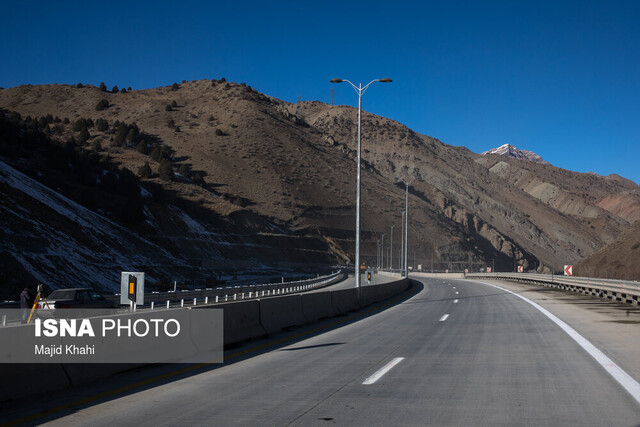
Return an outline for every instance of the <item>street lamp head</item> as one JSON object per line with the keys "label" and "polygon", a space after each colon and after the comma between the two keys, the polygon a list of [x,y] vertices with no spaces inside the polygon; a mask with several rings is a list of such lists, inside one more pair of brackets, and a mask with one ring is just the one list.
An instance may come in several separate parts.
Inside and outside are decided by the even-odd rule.
{"label": "street lamp head", "polygon": [[337,78],[333,78],[335,79],[331,79],[330,82],[333,83],[342,83],[343,81],[344,80]]}
{"label": "street lamp head", "polygon": [[384,79],[380,79],[379,82],[385,83],[389,83],[392,82],[392,79],[388,78],[382,78]]}

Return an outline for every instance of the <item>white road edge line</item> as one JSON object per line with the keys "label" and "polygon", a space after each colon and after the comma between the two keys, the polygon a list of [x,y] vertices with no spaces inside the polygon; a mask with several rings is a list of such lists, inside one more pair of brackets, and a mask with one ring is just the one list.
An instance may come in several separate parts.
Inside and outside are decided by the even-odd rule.
{"label": "white road edge line", "polygon": [[516,296],[525,301],[537,309],[555,323],[573,339],[602,366],[640,405],[640,384],[601,351],[566,323],[541,306],[525,297],[509,290],[492,284],[482,282],[480,283],[500,289]]}
{"label": "white road edge line", "polygon": [[362,384],[365,385],[369,385],[373,384],[377,381],[390,370],[404,359],[404,357],[397,357],[392,360],[383,367],[376,372],[365,380]]}
{"label": "white road edge line", "polygon": [[446,314],[442,316],[439,320],[441,322],[445,321],[449,316],[449,314]]}

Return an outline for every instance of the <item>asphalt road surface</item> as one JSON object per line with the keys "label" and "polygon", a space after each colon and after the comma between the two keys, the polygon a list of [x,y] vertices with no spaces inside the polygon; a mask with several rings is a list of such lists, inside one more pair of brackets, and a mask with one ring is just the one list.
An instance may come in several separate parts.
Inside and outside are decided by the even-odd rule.
{"label": "asphalt road surface", "polygon": [[[277,338],[254,342],[228,352],[229,362],[169,381],[152,383],[117,394],[96,396],[113,385],[107,383],[61,394],[46,401],[32,402],[31,409],[16,403],[3,417],[4,421],[32,413],[32,422],[47,421],[54,425],[265,425],[432,425],[499,426],[532,425],[629,426],[640,425],[640,404],[624,389],[582,348],[554,323],[525,301],[510,293],[468,280],[419,279],[425,287],[403,302],[368,316],[311,336],[247,357],[236,356]],[[38,417],[38,410],[46,410],[57,405],[63,408]],[[88,400],[65,407],[65,403],[87,397]]]}

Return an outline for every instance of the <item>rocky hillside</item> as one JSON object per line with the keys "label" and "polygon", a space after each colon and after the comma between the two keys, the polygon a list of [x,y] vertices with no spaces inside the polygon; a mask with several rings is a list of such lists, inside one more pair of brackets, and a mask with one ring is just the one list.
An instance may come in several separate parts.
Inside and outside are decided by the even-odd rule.
{"label": "rocky hillside", "polygon": [[640,222],[636,222],[632,227],[625,231],[614,242],[599,250],[577,264],[574,268],[574,274],[579,276],[588,277],[597,277],[615,279],[640,281],[640,264],[638,260],[640,256]]}
{"label": "rocky hillside", "polygon": [[[200,80],[154,89],[110,93],[93,86],[75,87],[65,85],[21,86],[0,91],[0,107],[20,113],[22,119],[39,120],[53,139],[66,141],[72,138],[77,146],[135,173],[148,162],[152,173],[139,178],[141,187],[158,187],[179,200],[193,220],[209,232],[241,234],[240,226],[251,243],[257,235],[265,247],[278,248],[281,261],[352,262],[354,221],[356,109],[344,106],[332,106],[317,102],[287,103],[256,92],[250,86],[218,80]],[[523,162],[496,155],[482,156],[417,133],[394,121],[363,112],[362,136],[363,146],[363,261],[375,264],[377,235],[386,232],[385,243],[390,243],[390,226],[395,225],[393,240],[396,264],[399,256],[400,219],[404,204],[404,180],[413,179],[409,198],[410,262],[437,269],[482,268],[495,260],[496,269],[512,270],[515,263],[547,271],[561,269],[563,264],[576,262],[612,241],[640,216],[640,190],[629,181],[570,172],[540,163]],[[180,215],[162,207],[167,201],[157,201],[156,211],[143,209],[143,217],[125,226],[164,248],[183,248],[185,254],[175,250],[170,254],[200,267],[215,261],[241,265],[249,258],[240,253],[221,253],[219,244],[197,245],[171,222]],[[168,163],[175,174],[172,180],[162,180]],[[160,224],[153,231],[143,224],[150,222]],[[41,119],[49,114],[54,120],[50,125]],[[17,159],[6,161],[22,171]],[[257,261],[270,251],[250,257]],[[82,203],[78,195],[70,198]]]}

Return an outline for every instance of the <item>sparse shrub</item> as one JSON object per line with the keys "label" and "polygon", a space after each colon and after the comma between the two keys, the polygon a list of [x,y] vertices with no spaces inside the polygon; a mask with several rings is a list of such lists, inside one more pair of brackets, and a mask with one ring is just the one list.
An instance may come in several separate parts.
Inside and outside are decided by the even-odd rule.
{"label": "sparse shrub", "polygon": [[159,148],[155,148],[151,153],[151,157],[154,161],[159,162],[162,160],[162,154],[160,149]]}
{"label": "sparse shrub", "polygon": [[78,142],[81,144],[83,144],[87,142],[91,135],[86,127],[83,127],[80,132],[80,133],[78,137]]}
{"label": "sparse shrub", "polygon": [[132,89],[133,88],[129,87],[128,86],[127,91],[131,92],[129,91],[132,91]]}
{"label": "sparse shrub", "polygon": [[101,91],[106,92],[107,88],[104,82],[101,82],[99,88]]}
{"label": "sparse shrub", "polygon": [[175,126],[175,121],[172,119],[171,119],[167,121],[167,127],[172,128],[176,127]]}
{"label": "sparse shrub", "polygon": [[183,164],[180,165],[178,169],[178,173],[183,176],[188,177],[190,172],[190,169],[188,165],[183,163]]}
{"label": "sparse shrub", "polygon": [[226,82],[226,80],[223,76],[219,81],[219,82],[224,83]]}
{"label": "sparse shrub", "polygon": [[37,127],[40,129],[44,129],[47,125],[48,124],[46,119],[47,118],[43,116],[39,118],[37,122]]}
{"label": "sparse shrub", "polygon": [[102,151],[102,147],[99,141],[97,140],[95,140],[91,145],[91,150],[95,152],[99,152]]}
{"label": "sparse shrub", "polygon": [[176,107],[177,105],[177,103],[174,99],[171,103],[172,108],[173,107]]}
{"label": "sparse shrub", "polygon": [[127,135],[126,140],[132,143],[133,143],[137,140],[138,136],[138,129],[135,127],[131,127]]}
{"label": "sparse shrub", "polygon": [[172,87],[172,91],[173,89],[174,91],[180,89],[180,85],[177,83],[173,83]]}
{"label": "sparse shrub", "polygon": [[76,88],[82,88],[85,86],[81,83],[78,83],[76,86]]}
{"label": "sparse shrub", "polygon": [[65,124],[69,124],[70,122],[69,118],[67,117],[66,116],[63,120],[64,125]]}
{"label": "sparse shrub", "polygon": [[119,89],[117,85],[115,85],[112,89],[112,93],[114,93],[114,94],[119,92]]}
{"label": "sparse shrub", "polygon": [[142,154],[147,154],[147,145],[145,140],[141,140],[138,144],[136,148],[137,152],[138,152]]}
{"label": "sparse shrub", "polygon": [[92,119],[90,118],[86,119],[85,120],[85,125],[89,128],[90,128],[94,127],[94,123]]}
{"label": "sparse shrub", "polygon": [[151,178],[152,174],[152,172],[150,166],[148,162],[145,162],[145,164],[139,168],[138,173],[139,176],[143,178]]}
{"label": "sparse shrub", "polygon": [[75,121],[72,127],[72,130],[78,132],[82,130],[84,128],[86,128],[86,124],[83,118],[79,118],[79,119]]}
{"label": "sparse shrub", "polygon": [[181,132],[180,127],[178,126],[175,127],[175,132]]}
{"label": "sparse shrub", "polygon": [[165,111],[170,111],[168,112],[172,111],[172,108],[170,104],[167,104],[165,107]]}
{"label": "sparse shrub", "polygon": [[161,179],[167,181],[171,181],[173,178],[173,168],[172,170],[171,162],[167,159],[162,159],[159,166],[158,171],[159,175]]}
{"label": "sparse shrub", "polygon": [[186,80],[183,80],[182,82],[183,84],[186,83]]}
{"label": "sparse shrub", "polygon": [[215,119],[213,115],[210,115],[208,119],[208,121],[214,121]]}
{"label": "sparse shrub", "polygon": [[97,111],[101,111],[104,110],[109,107],[109,103],[106,99],[102,99],[97,103],[96,107],[95,107]]}
{"label": "sparse shrub", "polygon": [[100,118],[98,118],[95,123],[97,131],[102,131],[102,132],[107,130],[108,128],[108,124],[107,120]]}
{"label": "sparse shrub", "polygon": [[224,136],[225,134],[222,130],[218,128],[217,130],[216,128],[215,134],[218,136]]}
{"label": "sparse shrub", "polygon": [[57,115],[54,119],[54,123],[61,123],[61,120]]}
{"label": "sparse shrub", "polygon": [[119,91],[122,93],[126,93],[127,91],[124,87]]}

